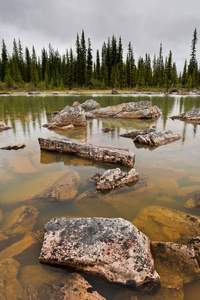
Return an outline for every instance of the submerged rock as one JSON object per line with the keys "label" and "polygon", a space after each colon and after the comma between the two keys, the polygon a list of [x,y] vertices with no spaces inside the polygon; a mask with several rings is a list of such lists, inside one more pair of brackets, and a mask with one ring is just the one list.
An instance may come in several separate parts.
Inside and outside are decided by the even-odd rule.
{"label": "submerged rock", "polygon": [[132,168],[128,173],[124,172],[122,172],[120,168],[115,168],[117,169],[111,169],[106,171],[102,174],[96,173],[93,177],[92,175],[91,179],[95,180],[95,183],[97,190],[109,190],[113,189],[117,187],[122,187],[120,186],[126,185],[137,182],[139,178],[139,174]]}
{"label": "submerged rock", "polygon": [[64,130],[70,130],[74,129],[74,127],[71,123],[70,125],[60,127],[59,129]]}
{"label": "submerged rock", "polygon": [[60,202],[64,202],[72,200],[76,195],[79,191],[77,189],[81,181],[81,179],[78,173],[72,170],[68,170],[70,171],[65,172],[65,175],[51,186],[51,187],[45,190],[40,194],[34,197],[44,199],[51,202],[57,201]]}
{"label": "submerged rock", "polygon": [[45,225],[45,235],[43,244],[39,259],[43,263],[67,266],[79,271],[83,271],[98,275],[101,275],[114,282],[129,286],[147,293],[156,293],[160,286],[160,280],[159,276],[153,268],[153,261],[150,250],[150,241],[147,237],[128,221],[120,218],[113,219],[103,218],[84,218],[76,219],[54,218]]}
{"label": "submerged rock", "polygon": [[37,209],[30,205],[28,206],[23,206],[16,209],[11,212],[7,218],[5,224],[3,228],[0,232],[8,236],[13,236],[25,234],[28,231],[32,230],[33,227],[36,221],[36,219],[39,213]]}
{"label": "submerged rock", "polygon": [[187,201],[184,206],[187,208],[191,208],[200,207],[200,192],[198,192],[194,194],[194,196],[187,200]]}
{"label": "submerged rock", "polygon": [[11,146],[11,145],[0,148],[0,149],[7,150],[15,150],[22,149],[27,146],[25,145],[27,144],[19,144],[15,145]]}
{"label": "submerged rock", "polygon": [[147,206],[140,210],[136,217],[132,222],[136,226],[150,238],[151,240],[167,241],[182,243],[186,243],[187,239],[192,236],[200,235],[200,218],[171,209],[166,208],[153,205],[155,206]]}
{"label": "submerged rock", "polygon": [[105,107],[106,108],[98,108],[86,113],[86,118],[90,119],[91,118],[116,118],[135,119],[143,118],[146,119],[150,119],[159,117],[162,113],[160,109],[156,106],[151,106],[151,102],[145,101],[141,101],[139,102],[135,102],[123,103],[118,105]]}
{"label": "submerged rock", "polygon": [[0,122],[0,132],[6,130],[11,129],[11,127],[10,127],[1,121]]}
{"label": "submerged rock", "polygon": [[135,138],[132,140],[136,143],[138,143],[150,146],[151,147],[156,147],[170,143],[177,140],[181,139],[181,136],[178,134],[174,133],[170,130],[166,131],[156,132],[153,128],[150,133],[144,134],[137,134]]}
{"label": "submerged rock", "polygon": [[66,138],[59,139],[55,137],[47,139],[40,138],[38,139],[41,149],[51,151],[74,154],[80,157],[86,158],[91,160],[109,163],[117,163],[128,166],[132,167],[134,162],[135,154],[133,153],[129,153],[128,150],[108,147],[100,146],[89,144],[79,140]]}
{"label": "submerged rock", "polygon": [[[199,278],[200,278],[200,271],[198,263],[195,254],[194,248],[191,246],[183,245],[170,242],[151,242],[151,246],[152,254],[157,264],[161,264],[161,266],[158,266],[157,270],[161,276],[161,283],[162,281],[162,277],[161,272],[167,269],[169,271],[166,273],[171,274],[180,277],[183,283],[188,283]],[[162,274],[166,276],[165,272]]]}
{"label": "submerged rock", "polygon": [[170,117],[173,121],[175,119],[179,119],[185,121],[200,121],[200,109],[198,108],[191,110],[181,114]]}
{"label": "submerged rock", "polygon": [[94,109],[100,108],[101,107],[99,103],[96,101],[92,99],[88,99],[90,100],[87,100],[83,103],[80,105],[85,111],[90,111]]}
{"label": "submerged rock", "polygon": [[63,110],[56,115],[48,124],[43,125],[43,127],[46,127],[50,129],[58,128],[69,125],[72,125],[76,127],[82,126],[86,126],[86,122],[85,113],[84,109],[80,106],[74,107],[66,106]]}

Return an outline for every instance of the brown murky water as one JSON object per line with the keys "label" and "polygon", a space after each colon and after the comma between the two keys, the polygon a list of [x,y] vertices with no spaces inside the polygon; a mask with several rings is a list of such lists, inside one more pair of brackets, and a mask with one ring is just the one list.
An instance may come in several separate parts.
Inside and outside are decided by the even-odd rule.
{"label": "brown murky water", "polygon": [[[177,120],[173,121],[168,117],[192,109],[200,107],[200,97],[158,96],[102,96],[98,95],[88,96],[0,96],[0,120],[10,125],[13,129],[0,133],[0,147],[24,142],[27,146],[23,150],[13,151],[0,150],[0,208],[3,217],[0,225],[0,229],[5,228],[7,220],[14,210],[22,206],[32,205],[39,211],[38,215],[32,231],[34,233],[43,228],[45,223],[53,217],[87,217],[91,216],[112,217],[121,217],[132,221],[141,209],[150,205],[155,205],[173,209],[198,216],[200,216],[200,209],[189,209],[184,207],[184,203],[196,192],[200,190],[200,125],[191,124]],[[127,148],[136,154],[135,169],[142,175],[138,184],[131,188],[126,187],[104,195],[95,192],[94,184],[89,180],[90,176],[96,172],[101,172],[114,166],[95,163],[69,155],[40,151],[37,137],[48,137],[55,136],[75,138],[96,144]],[[76,101],[82,102],[91,98],[96,100],[103,106],[112,105],[125,102],[147,100],[158,106],[163,111],[163,115],[157,120],[125,120],[103,119],[87,121],[87,127],[65,132],[61,131],[51,131],[41,126],[52,118],[52,112]],[[24,291],[27,285],[34,285],[42,295],[43,299],[48,298],[43,291],[43,285],[56,280],[64,276],[71,276],[68,272],[39,264],[38,259],[41,246],[41,242],[35,242],[30,238],[24,241],[23,235],[15,236],[11,234],[8,240],[1,242],[0,234],[0,259],[13,257],[20,264],[16,281],[12,287],[15,291],[16,298],[7,295],[8,299],[26,298]],[[155,125],[157,130],[169,129],[182,135],[182,139],[173,143],[158,148],[153,150],[135,145],[131,139],[120,137],[120,134],[137,129],[143,129],[151,126]],[[128,289],[101,282],[90,277],[89,280],[97,290],[107,299],[173,299],[173,294],[167,295],[143,296]],[[70,197],[56,202],[53,198],[44,196],[65,178],[71,173],[78,177],[76,185],[70,189]],[[200,280],[184,285],[184,299],[200,299]],[[100,131],[104,127],[110,127],[115,130],[106,134]],[[154,239],[159,241],[162,237],[156,230],[153,234]],[[174,295],[175,299],[181,299]]]}

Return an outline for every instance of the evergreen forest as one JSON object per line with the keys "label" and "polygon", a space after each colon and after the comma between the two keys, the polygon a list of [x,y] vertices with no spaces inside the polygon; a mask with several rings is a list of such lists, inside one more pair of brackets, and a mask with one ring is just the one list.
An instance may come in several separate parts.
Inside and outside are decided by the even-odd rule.
{"label": "evergreen forest", "polygon": [[74,52],[71,48],[66,50],[66,53],[62,55],[49,44],[48,49],[43,48],[40,55],[37,56],[34,45],[31,50],[27,47],[23,50],[21,42],[14,39],[12,56],[9,54],[4,40],[2,40],[2,45],[0,61],[0,89],[15,89],[22,88],[27,89],[34,88],[47,90],[48,89],[58,89],[60,90],[77,88],[88,89],[97,88],[102,89],[113,88],[117,89],[146,88],[167,88],[165,89],[180,87],[188,89],[197,88],[200,84],[200,71],[196,57],[197,31],[195,28],[193,35],[191,46],[190,61],[185,60],[182,72],[178,75],[176,63],[173,61],[172,50],[164,59],[163,54],[162,44],[160,44],[159,53],[152,58],[149,54],[139,58],[137,62],[135,61],[132,43],[128,42],[125,58],[123,54],[124,53],[121,36],[118,41],[114,35],[102,44],[102,48],[93,53],[90,37],[86,41],[84,29],[80,36],[77,34]]}

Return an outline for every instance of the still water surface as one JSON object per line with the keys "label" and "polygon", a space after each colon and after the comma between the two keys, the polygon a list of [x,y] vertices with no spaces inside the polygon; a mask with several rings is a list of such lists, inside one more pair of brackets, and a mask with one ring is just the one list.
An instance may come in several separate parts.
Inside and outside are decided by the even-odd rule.
{"label": "still water surface", "polygon": [[[199,191],[200,175],[200,125],[190,124],[178,120],[172,121],[169,117],[192,109],[200,107],[200,97],[160,96],[132,96],[128,95],[120,96],[104,96],[96,95],[72,96],[66,95],[60,96],[20,96],[0,96],[0,120],[11,126],[11,130],[0,133],[0,147],[22,143],[28,145],[23,150],[13,151],[0,150],[0,202],[3,218],[0,228],[3,228],[6,218],[15,209],[23,205],[33,205],[39,212],[33,233],[42,228],[53,217],[88,217],[92,216],[109,217],[121,217],[131,221],[135,218],[141,208],[151,205],[157,205],[200,216],[200,209],[187,209],[183,205],[195,192]],[[69,137],[83,140],[93,144],[127,148],[136,155],[134,168],[142,175],[142,180],[146,180],[145,188],[123,188],[105,195],[95,193],[94,183],[89,180],[90,176],[96,172],[102,172],[114,166],[92,162],[69,155],[39,151],[38,137],[51,137],[49,136]],[[126,120],[106,119],[88,120],[86,128],[64,131],[59,130],[51,131],[41,126],[51,120],[53,111],[58,110],[77,101],[81,103],[90,98],[96,100],[103,106],[114,105],[125,102],[147,100],[158,106],[164,114],[156,120]],[[120,137],[120,135],[129,131],[148,128],[153,125],[159,130],[171,130],[181,135],[182,139],[173,143],[153,149],[136,146],[131,139]],[[59,202],[45,200],[39,197],[43,189],[51,188],[52,184],[64,175],[69,170],[77,172],[81,179],[75,196],[72,200]],[[41,245],[39,244],[14,257],[20,262],[20,271],[18,275],[18,279],[22,287],[34,282],[35,273],[39,273],[41,269],[38,259]],[[110,285],[99,284],[94,281],[94,286],[106,299],[130,299],[136,295],[140,299],[157,299],[157,296],[145,297],[129,290]],[[184,288],[184,299],[200,298],[200,282],[189,283]],[[65,277],[65,271],[42,265],[42,271],[47,271],[58,279],[62,272]],[[106,134],[100,131],[104,127],[109,127],[115,130]],[[29,270],[29,279],[25,278],[26,270]],[[179,193],[186,188],[186,193]],[[41,286],[37,283],[39,291]],[[5,245],[1,250],[9,245]]]}

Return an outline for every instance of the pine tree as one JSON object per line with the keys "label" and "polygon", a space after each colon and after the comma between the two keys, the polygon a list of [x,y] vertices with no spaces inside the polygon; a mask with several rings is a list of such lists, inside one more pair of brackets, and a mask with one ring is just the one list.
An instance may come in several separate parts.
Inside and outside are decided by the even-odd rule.
{"label": "pine tree", "polygon": [[196,27],[193,34],[193,36],[191,48],[191,52],[190,57],[191,55],[190,63],[188,67],[188,75],[192,75],[195,68],[196,60],[196,52],[197,36],[197,32]]}
{"label": "pine tree", "polygon": [[4,81],[8,88],[11,88],[12,87],[14,82],[13,81],[12,77],[10,73],[10,70],[8,65],[6,65],[6,68]]}
{"label": "pine tree", "polygon": [[182,76],[181,83],[183,87],[186,87],[188,79],[187,68],[187,60],[185,60],[185,62]]}
{"label": "pine tree", "polygon": [[1,61],[1,78],[3,82],[5,77],[6,71],[6,70],[8,62],[8,55],[6,47],[4,40],[2,40],[2,46]]}
{"label": "pine tree", "polygon": [[26,77],[26,82],[30,82],[31,78],[31,58],[30,53],[28,48],[26,46],[25,51],[25,61]]}
{"label": "pine tree", "polygon": [[37,58],[34,46],[32,48],[31,68],[31,83],[35,85],[36,88],[37,86],[39,81],[39,77],[37,67]]}
{"label": "pine tree", "polygon": [[171,50],[170,50],[168,58],[166,62],[165,73],[165,86],[168,90],[170,86],[171,88],[172,80],[172,54]]}
{"label": "pine tree", "polygon": [[96,59],[96,79],[99,80],[100,80],[100,70],[101,72],[100,65],[100,61],[99,50],[97,50]]}
{"label": "pine tree", "polygon": [[92,85],[92,66],[93,64],[92,59],[92,55],[91,42],[89,38],[88,37],[88,42],[87,57],[87,84],[90,88]]}

